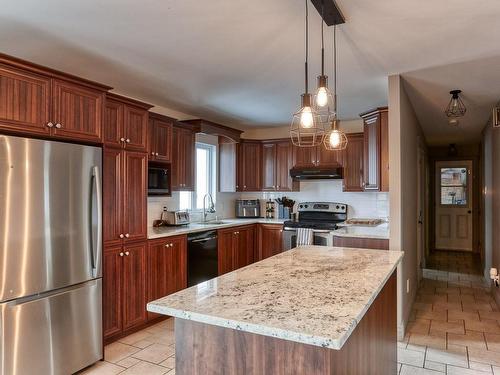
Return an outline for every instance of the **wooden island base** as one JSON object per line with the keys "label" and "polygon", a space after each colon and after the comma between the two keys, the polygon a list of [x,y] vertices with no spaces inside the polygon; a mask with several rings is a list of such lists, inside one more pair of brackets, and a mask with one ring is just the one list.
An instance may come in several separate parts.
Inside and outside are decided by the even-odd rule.
{"label": "wooden island base", "polygon": [[397,373],[396,270],[394,272],[382,290],[340,351],[241,331],[175,318],[176,355],[176,375],[292,375],[373,374],[388,375]]}

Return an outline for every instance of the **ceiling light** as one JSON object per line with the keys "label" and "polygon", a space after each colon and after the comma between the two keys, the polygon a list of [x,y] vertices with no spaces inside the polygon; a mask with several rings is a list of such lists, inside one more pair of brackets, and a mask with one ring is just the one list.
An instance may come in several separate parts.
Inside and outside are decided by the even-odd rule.
{"label": "ceiling light", "polygon": [[452,97],[445,111],[445,114],[449,117],[455,118],[464,116],[466,112],[466,108],[462,100],[460,99],[459,95],[461,92],[461,90],[453,90],[449,92],[452,96]]}
{"label": "ceiling light", "polygon": [[293,115],[293,119],[290,128],[290,136],[293,144],[300,147],[313,147],[319,145],[323,141],[324,133],[324,127],[320,120],[320,118],[312,104],[312,97],[308,90],[308,0],[306,0],[305,3],[305,82],[305,92],[301,96],[301,108]]}
{"label": "ceiling light", "polygon": [[337,60],[336,37],[336,24],[333,27],[333,45],[334,85],[333,108],[331,123],[331,129],[326,134],[324,138],[324,145],[327,150],[342,150],[346,149],[348,142],[347,137],[345,133],[338,129],[337,110],[337,95],[336,97],[337,89]]}
{"label": "ceiling light", "polygon": [[321,8],[321,15],[322,19],[321,28],[321,75],[317,77],[317,89],[316,93],[314,97],[314,107],[316,111],[320,117],[320,121],[324,124],[328,124],[331,118],[333,109],[333,96],[328,87],[328,77],[324,71],[324,23],[324,1],[322,1]]}

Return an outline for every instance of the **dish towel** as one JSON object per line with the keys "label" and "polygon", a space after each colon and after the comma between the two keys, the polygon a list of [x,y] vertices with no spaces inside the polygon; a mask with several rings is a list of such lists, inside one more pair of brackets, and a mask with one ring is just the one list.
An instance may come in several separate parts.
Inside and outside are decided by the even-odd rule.
{"label": "dish towel", "polygon": [[297,235],[296,246],[314,245],[313,244],[313,230],[309,228],[297,228]]}

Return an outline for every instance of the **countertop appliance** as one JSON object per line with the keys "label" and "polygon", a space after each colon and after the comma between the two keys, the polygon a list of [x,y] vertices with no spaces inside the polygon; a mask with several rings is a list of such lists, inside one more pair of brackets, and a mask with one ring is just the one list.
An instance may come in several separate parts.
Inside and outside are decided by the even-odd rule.
{"label": "countertop appliance", "polygon": [[190,213],[184,210],[179,210],[177,211],[167,211],[162,213],[162,220],[163,220],[168,224],[166,225],[175,226],[186,225],[190,223]]}
{"label": "countertop appliance", "polygon": [[188,285],[189,287],[211,279],[218,276],[218,260],[217,233],[216,229],[211,231],[207,231],[189,234],[187,238],[188,248]]}
{"label": "countertop appliance", "polygon": [[338,167],[326,168],[313,168],[315,167],[307,168],[292,168],[290,171],[290,176],[294,179],[299,180],[322,179],[343,179],[343,168],[339,166]]}
{"label": "countertop appliance", "polygon": [[261,218],[261,208],[259,199],[237,199],[235,203],[235,216],[238,218]]}
{"label": "countertop appliance", "polygon": [[285,221],[283,234],[284,246],[286,250],[296,247],[297,228],[309,228],[313,230],[313,241],[315,245],[332,246],[332,237],[329,233],[339,228],[338,225],[347,219],[347,214],[348,206],[342,203],[326,202],[303,202],[298,204],[298,220],[292,221]]}
{"label": "countertop appliance", "polygon": [[148,196],[171,196],[170,175],[170,170],[164,166],[148,165]]}
{"label": "countertop appliance", "polygon": [[0,375],[21,374],[71,374],[102,359],[102,222],[101,179],[102,149],[95,147],[0,135],[0,224],[0,236],[2,244],[0,248],[0,334]]}

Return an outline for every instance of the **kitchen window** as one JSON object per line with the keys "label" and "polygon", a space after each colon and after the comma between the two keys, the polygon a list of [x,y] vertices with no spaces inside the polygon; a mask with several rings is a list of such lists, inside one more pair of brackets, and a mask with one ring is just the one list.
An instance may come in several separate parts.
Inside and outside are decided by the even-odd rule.
{"label": "kitchen window", "polygon": [[195,149],[195,192],[180,192],[180,201],[179,208],[182,209],[194,210],[194,211],[203,209],[203,197],[208,193],[212,195],[214,202],[216,198],[216,153],[217,147],[211,144],[199,142],[196,142]]}

